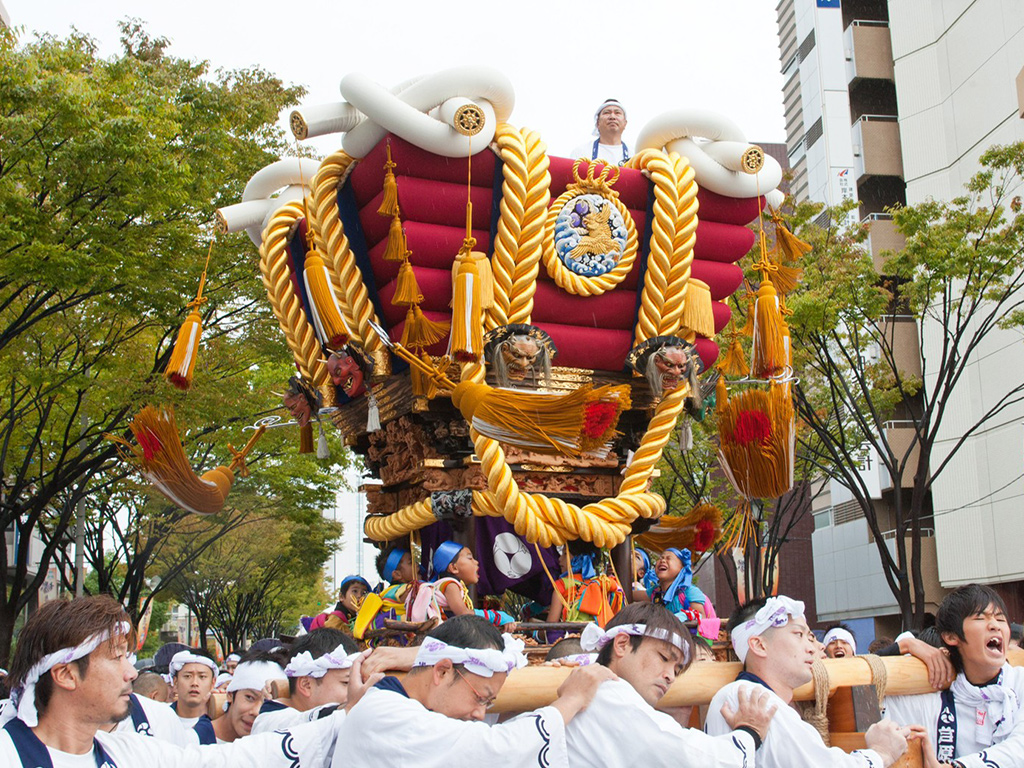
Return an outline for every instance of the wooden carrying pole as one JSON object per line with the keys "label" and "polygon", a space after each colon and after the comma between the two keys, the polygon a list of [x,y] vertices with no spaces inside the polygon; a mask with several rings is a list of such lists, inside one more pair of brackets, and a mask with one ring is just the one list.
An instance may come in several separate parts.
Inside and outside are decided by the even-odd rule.
{"label": "wooden carrying pole", "polygon": [[[557,688],[571,672],[571,668],[536,666],[516,670],[509,675],[498,696],[492,712],[525,712],[547,705],[555,700]],[[742,667],[738,662],[697,662],[677,679],[663,699],[659,702],[659,706],[672,707],[707,704],[720,689],[735,679]],[[924,663],[914,657],[900,657],[882,658],[887,674],[887,695],[919,694],[932,692]],[[841,687],[872,684],[871,670],[866,661],[860,658],[854,657],[845,659],[826,659],[824,664],[828,672],[831,692]],[[813,685],[809,683],[794,691],[796,701],[810,701],[814,699]],[[1024,651],[1011,656],[1009,663],[1024,667]]]}

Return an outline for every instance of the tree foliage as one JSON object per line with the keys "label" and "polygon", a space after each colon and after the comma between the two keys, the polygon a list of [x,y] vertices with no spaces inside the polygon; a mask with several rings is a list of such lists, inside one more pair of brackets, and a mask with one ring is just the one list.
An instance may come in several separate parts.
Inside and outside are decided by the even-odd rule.
{"label": "tree foliage", "polygon": [[[212,248],[203,314],[204,331],[193,391],[181,396],[160,379],[187,301],[194,296],[213,233],[212,212],[218,206],[239,200],[246,179],[287,150],[276,117],[303,94],[258,68],[212,72],[206,63],[172,57],[166,40],[148,35],[135,21],[122,24],[122,53],[106,60],[97,56],[94,42],[77,32],[64,40],[46,36],[20,45],[10,30],[0,32],[0,252],[0,528],[17,531],[18,546],[12,563],[0,548],[0,663],[7,658],[15,619],[37,590],[54,555],[66,547],[80,501],[93,525],[93,563],[102,570],[104,537],[114,534],[119,549],[144,554],[125,602],[137,610],[142,573],[154,554],[144,550],[161,529],[185,524],[161,505],[128,498],[140,489],[121,485],[127,473],[106,433],[123,434],[133,413],[148,402],[174,404],[197,469],[226,462],[226,442],[244,442],[240,428],[280,402],[271,394],[289,374],[288,354],[262,290],[254,248],[245,236],[219,236]],[[269,433],[250,460],[253,476],[236,482],[226,515],[255,512],[270,499],[276,508],[303,516],[330,504],[337,481],[307,458],[294,456],[295,436]],[[31,574],[28,554],[33,531],[43,532],[45,545],[37,575]]]}
{"label": "tree foliage", "polygon": [[[981,158],[982,168],[966,186],[965,193],[948,202],[936,201],[892,209],[893,222],[907,240],[902,251],[887,254],[878,271],[865,244],[865,227],[843,225],[849,207],[829,212],[827,227],[804,223],[800,234],[815,246],[804,262],[804,289],[792,297],[791,329],[800,383],[795,389],[798,414],[805,424],[802,447],[823,473],[848,488],[863,511],[878,548],[886,580],[899,605],[905,626],[922,626],[926,598],[921,573],[921,539],[923,524],[931,514],[931,491],[935,481],[955,459],[964,442],[1024,397],[1024,384],[1018,382],[992,394],[982,413],[939,452],[938,439],[956,389],[978,357],[981,346],[998,328],[1021,327],[1024,302],[1024,225],[1019,198],[1012,197],[1024,172],[1024,144],[990,148]],[[876,456],[896,490],[882,503],[859,470],[866,453]],[[924,355],[908,358],[905,342],[909,335]],[[806,207],[797,213],[805,220],[816,212]],[[886,544],[889,534],[907,547]],[[940,340],[936,345],[926,342],[933,331]]]}

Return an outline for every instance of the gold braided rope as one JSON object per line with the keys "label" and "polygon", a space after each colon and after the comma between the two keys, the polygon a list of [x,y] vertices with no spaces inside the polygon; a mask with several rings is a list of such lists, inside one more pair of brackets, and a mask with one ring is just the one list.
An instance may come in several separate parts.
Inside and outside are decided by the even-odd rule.
{"label": "gold braided rope", "polygon": [[381,355],[384,347],[370,325],[371,320],[379,323],[366,286],[340,219],[337,196],[338,190],[350,168],[357,161],[342,150],[323,160],[313,182],[313,198],[315,214],[311,212],[315,233],[327,257],[326,261],[346,321],[356,342],[371,356]]}
{"label": "gold braided rope", "polygon": [[[556,252],[554,240],[556,222],[562,210],[570,200],[583,194],[575,182],[550,206],[544,233],[543,263],[548,273],[559,287],[572,294],[583,296],[596,296],[613,289],[631,272],[638,249],[638,234],[629,209],[619,200],[617,192],[612,191],[606,198],[616,209],[622,217],[627,229],[626,244],[620,259],[613,269],[601,275],[587,276],[576,274],[566,267]],[[611,168],[614,175],[608,183],[612,184],[618,177],[620,171],[618,167],[605,165],[602,170],[601,177],[607,176]],[[594,182],[595,164],[589,164],[585,181]],[[573,167],[573,175],[576,176],[581,160],[577,160]]]}
{"label": "gold braided rope", "polygon": [[302,377],[317,387],[327,381],[328,371],[321,361],[322,353],[312,326],[308,321],[299,298],[294,291],[288,257],[289,234],[294,226],[304,215],[302,202],[292,202],[283,206],[274,213],[263,233],[263,244],[260,249],[260,269],[268,297]]}
{"label": "gold braided rope", "polygon": [[497,126],[496,141],[503,164],[502,199],[500,205],[500,215],[493,247],[492,270],[494,281],[494,304],[485,319],[487,330],[511,323],[529,323],[544,240],[544,230],[550,196],[550,175],[546,147],[537,132],[526,129],[517,129],[504,123]]}
{"label": "gold braided rope", "polygon": [[635,334],[635,344],[658,335],[672,334],[678,331],[693,260],[693,247],[696,241],[697,211],[697,186],[693,179],[694,173],[687,160],[674,153],[667,155],[659,150],[643,150],[629,160],[629,167],[645,171],[653,183],[655,196],[650,249]]}
{"label": "gold braided rope", "polygon": [[[666,396],[659,405],[626,473],[618,495],[580,507],[556,498],[521,492],[498,442],[485,437],[471,429],[471,437],[488,483],[488,491],[473,493],[473,510],[476,515],[502,516],[528,541],[545,547],[564,543],[568,539],[583,539],[601,547],[610,547],[621,543],[629,533],[631,524],[637,517],[653,518],[665,513],[665,501],[661,496],[647,492],[647,484],[666,444],[672,436],[688,390],[685,385]],[[376,540],[391,540],[435,521],[428,498],[388,516],[368,518],[364,527],[366,534]],[[479,363],[463,366],[462,379],[482,380],[485,370]]]}

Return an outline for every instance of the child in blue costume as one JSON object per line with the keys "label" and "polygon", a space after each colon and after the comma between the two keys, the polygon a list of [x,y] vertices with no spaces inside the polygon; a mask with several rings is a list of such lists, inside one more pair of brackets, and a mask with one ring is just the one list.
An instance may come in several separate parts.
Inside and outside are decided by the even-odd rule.
{"label": "child in blue costume", "polygon": [[669,548],[662,553],[654,568],[657,582],[646,586],[647,599],[658,604],[662,604],[684,621],[695,620],[706,615],[705,606],[707,599],[703,592],[692,584],[691,552],[687,549]]}

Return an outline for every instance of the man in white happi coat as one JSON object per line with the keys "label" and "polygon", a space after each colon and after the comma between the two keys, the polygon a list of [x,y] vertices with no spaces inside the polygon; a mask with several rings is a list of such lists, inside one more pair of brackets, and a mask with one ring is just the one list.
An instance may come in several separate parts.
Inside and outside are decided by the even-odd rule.
{"label": "man in white happi coat", "polygon": [[267,695],[266,691],[277,683],[283,684],[285,677],[285,671],[269,653],[253,652],[237,665],[235,672],[227,686],[227,696],[226,709],[223,715],[213,721],[213,726],[218,744],[233,742],[237,739],[249,736],[252,732],[253,726]]}
{"label": "man in white happi coat", "polygon": [[598,652],[596,663],[608,667],[619,679],[603,682],[590,705],[569,724],[567,737],[570,766],[611,766],[642,765],[646,767],[716,766],[722,768],[754,768],[756,750],[767,734],[774,710],[767,706],[768,692],[741,692],[737,710],[723,713],[733,730],[723,736],[712,736],[688,727],[690,707],[657,711],[656,706],[679,675],[686,671],[694,657],[694,643],[687,628],[665,606],[638,601],[624,608],[611,619],[604,630],[596,624],[587,625],[581,640],[584,650]]}
{"label": "man in white happi coat", "polygon": [[1010,627],[1003,599],[990,587],[975,584],[961,587],[947,595],[936,614],[936,627],[958,675],[946,691],[910,696],[891,696],[886,698],[886,716],[899,724],[923,724],[934,752],[926,757],[926,765],[962,768],[1024,768],[1024,668],[1008,665],[1006,658],[1010,640]]}
{"label": "man in white happi coat", "polygon": [[0,766],[28,768],[248,768],[256,764],[264,768],[315,768],[326,764],[337,733],[331,718],[279,733],[247,738],[228,745],[178,747],[135,732],[109,733],[115,724],[131,716],[131,684],[137,674],[128,657],[128,648],[135,645],[135,634],[122,607],[108,595],[48,603],[32,615],[21,632],[11,667],[12,699],[5,702],[0,714]]}
{"label": "man in white happi coat", "polygon": [[895,762],[906,751],[908,731],[886,721],[873,724],[865,735],[867,749],[847,753],[836,747],[827,747],[813,726],[805,722],[791,705],[794,690],[812,679],[812,666],[817,655],[817,648],[805,619],[803,602],[780,596],[752,602],[738,609],[730,619],[732,647],[745,666],[736,681],[722,688],[711,701],[705,723],[707,733],[717,735],[729,732],[732,727],[725,716],[738,705],[738,695],[743,691],[758,690],[767,691],[770,700],[777,708],[771,727],[758,752],[758,768],[883,768]]}
{"label": "man in white happi coat", "polygon": [[595,665],[575,670],[559,688],[557,699],[550,705],[494,726],[481,722],[511,671],[526,664],[521,641],[500,633],[491,623],[476,615],[453,616],[431,632],[419,648],[413,668],[402,681],[390,676],[380,681],[350,710],[338,734],[338,746],[334,755],[334,768],[383,768],[387,766],[415,766],[419,768],[448,768],[455,765],[513,768],[567,767],[565,726],[588,705],[599,683],[615,677],[607,668]]}
{"label": "man in white happi coat", "polygon": [[261,708],[252,729],[253,734],[269,732],[297,725],[337,713],[341,718],[348,695],[347,689],[353,662],[359,655],[357,646],[351,637],[334,628],[321,628],[312,631],[296,640],[292,647],[292,657],[284,671],[289,687],[289,694],[287,698],[266,701]]}

